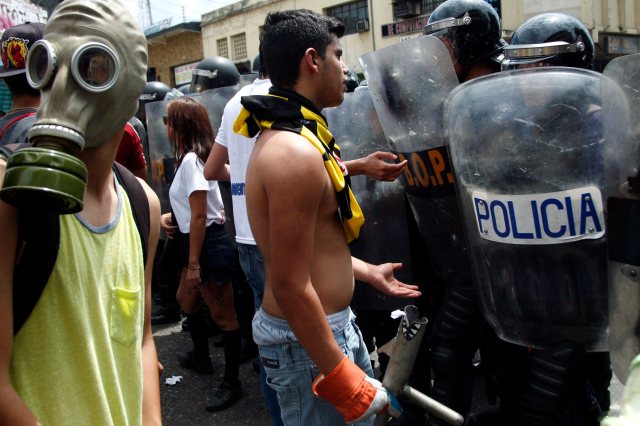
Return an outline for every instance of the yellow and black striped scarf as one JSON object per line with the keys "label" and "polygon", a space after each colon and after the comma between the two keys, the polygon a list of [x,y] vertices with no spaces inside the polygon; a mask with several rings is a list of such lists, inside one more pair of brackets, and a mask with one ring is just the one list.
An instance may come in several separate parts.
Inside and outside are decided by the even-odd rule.
{"label": "yellow and black striped scarf", "polygon": [[235,122],[233,129],[235,133],[251,138],[264,129],[268,129],[289,131],[303,136],[321,153],[325,167],[335,188],[338,202],[338,213],[342,223],[347,243],[357,239],[364,221],[364,216],[350,188],[349,175],[343,172],[339,163],[339,148],[328,129],[326,120],[310,101],[294,92],[280,88],[271,87],[268,95],[245,96],[240,99],[243,107]]}

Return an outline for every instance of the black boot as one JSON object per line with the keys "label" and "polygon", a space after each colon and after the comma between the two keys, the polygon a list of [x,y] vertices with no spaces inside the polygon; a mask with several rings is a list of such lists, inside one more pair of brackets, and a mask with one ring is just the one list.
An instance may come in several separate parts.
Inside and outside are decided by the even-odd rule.
{"label": "black boot", "polygon": [[193,370],[198,373],[203,374],[213,374],[213,368],[209,354],[208,338],[205,319],[203,311],[186,315],[190,325],[189,330],[193,344],[193,350],[185,353],[180,353],[177,355],[179,363],[182,367]]}
{"label": "black boot", "polygon": [[240,382],[238,381],[234,384],[229,384],[225,382],[222,383],[215,392],[209,403],[206,407],[206,410],[212,412],[224,410],[232,405],[243,396],[243,391]]}
{"label": "black boot", "polygon": [[209,405],[205,408],[209,411],[219,411],[225,409],[230,406],[243,396],[242,388],[239,379],[240,354],[241,350],[241,334],[239,329],[235,330],[222,332],[224,346],[225,372],[222,383],[216,391],[211,399]]}

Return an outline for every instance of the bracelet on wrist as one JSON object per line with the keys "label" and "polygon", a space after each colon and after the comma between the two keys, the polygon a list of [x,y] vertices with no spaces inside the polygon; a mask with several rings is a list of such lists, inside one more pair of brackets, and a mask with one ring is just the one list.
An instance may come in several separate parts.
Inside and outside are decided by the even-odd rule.
{"label": "bracelet on wrist", "polygon": [[200,270],[200,267],[199,266],[195,266],[188,264],[187,264],[186,268],[189,270]]}

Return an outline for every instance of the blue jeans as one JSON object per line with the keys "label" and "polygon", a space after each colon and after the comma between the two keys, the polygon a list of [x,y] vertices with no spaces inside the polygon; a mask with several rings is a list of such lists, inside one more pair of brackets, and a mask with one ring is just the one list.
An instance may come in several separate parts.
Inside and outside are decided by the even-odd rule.
{"label": "blue jeans", "polygon": [[253,291],[254,297],[254,303],[256,311],[259,309],[262,301],[264,290],[264,260],[257,246],[249,244],[237,243],[237,247],[239,254],[239,259],[241,267],[250,286]]}
{"label": "blue jeans", "polygon": [[[253,292],[254,298],[254,304],[256,311],[260,309],[264,291],[264,261],[260,252],[256,245],[237,243],[240,265]],[[272,426],[279,426],[283,425],[281,418],[276,392],[266,384],[266,374],[261,362],[260,368],[261,386],[265,403],[272,419]]]}
{"label": "blue jeans", "polygon": [[[332,404],[314,395],[312,391],[312,382],[320,372],[295,337],[286,320],[276,318],[269,315],[260,309],[253,318],[253,331],[254,339],[258,345],[261,359],[267,375],[267,382],[277,393],[282,419],[287,426],[311,426],[322,425],[331,426],[345,424],[342,416]],[[337,343],[344,353],[372,378],[373,373],[369,355],[350,308],[328,316],[327,319]],[[355,425],[373,425],[374,417]]]}

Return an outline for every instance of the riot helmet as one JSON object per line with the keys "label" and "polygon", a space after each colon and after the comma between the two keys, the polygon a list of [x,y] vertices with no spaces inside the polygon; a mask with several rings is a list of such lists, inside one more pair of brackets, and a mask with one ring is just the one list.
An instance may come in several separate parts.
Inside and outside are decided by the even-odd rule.
{"label": "riot helmet", "polygon": [[138,110],[135,115],[142,123],[146,125],[146,116],[145,105],[151,102],[162,101],[171,90],[169,86],[159,81],[151,81],[146,83],[143,92],[139,97]]}
{"label": "riot helmet", "polygon": [[449,47],[457,62],[464,66],[472,65],[489,58],[497,62],[501,61],[502,50],[506,43],[501,36],[501,22],[496,10],[484,0],[447,0],[434,10],[423,30],[424,35],[432,35],[439,38]]}
{"label": "riot helmet", "polygon": [[360,81],[359,77],[355,71],[351,69],[350,68],[347,74],[347,79],[345,83],[347,93],[348,92],[353,92],[360,85]]}
{"label": "riot helmet", "polygon": [[236,67],[229,59],[218,56],[213,56],[203,60],[197,65],[192,74],[191,89],[195,94],[206,90],[222,87],[235,85],[239,83],[240,75]]}
{"label": "riot helmet", "polygon": [[152,82],[147,82],[143,91],[139,98],[142,101],[150,102],[163,100],[167,93],[171,91],[171,88],[166,84],[159,81],[150,81]]}
{"label": "riot helmet", "polygon": [[594,51],[594,43],[585,25],[573,16],[561,13],[545,13],[531,18],[522,24],[513,34],[510,45],[504,49],[505,59],[502,64],[502,69],[506,70],[519,68],[545,66],[563,66],[589,69],[593,69]]}

